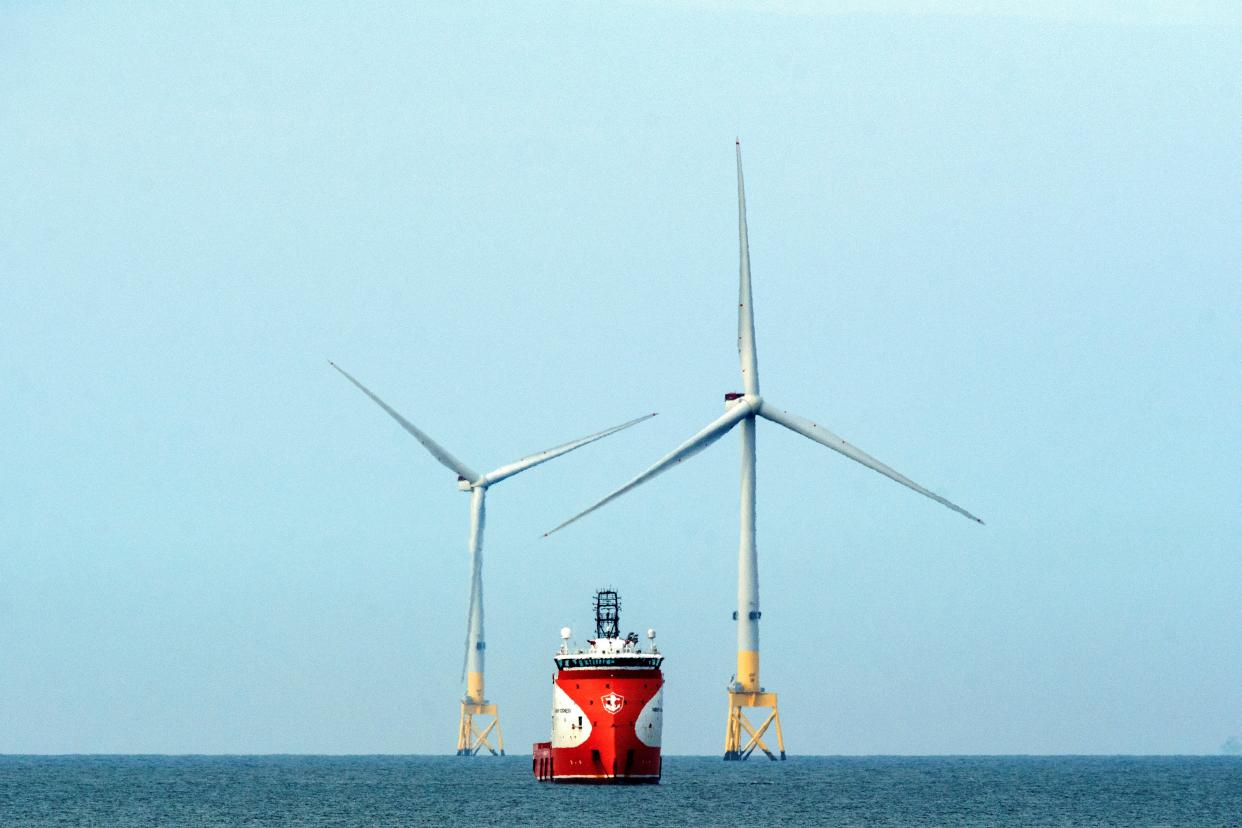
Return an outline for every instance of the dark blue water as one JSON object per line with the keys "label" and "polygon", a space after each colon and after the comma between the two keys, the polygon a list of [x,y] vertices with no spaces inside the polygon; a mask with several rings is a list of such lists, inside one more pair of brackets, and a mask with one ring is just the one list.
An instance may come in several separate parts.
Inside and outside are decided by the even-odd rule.
{"label": "dark blue water", "polygon": [[747,825],[766,826],[1242,826],[1242,757],[1070,757],[792,758],[786,762],[723,763],[719,758],[667,757],[660,786],[604,787],[540,785],[531,778],[529,757],[459,759],[450,757],[19,757],[0,757],[0,826],[129,828],[133,826],[427,826],[528,825],[571,826]]}

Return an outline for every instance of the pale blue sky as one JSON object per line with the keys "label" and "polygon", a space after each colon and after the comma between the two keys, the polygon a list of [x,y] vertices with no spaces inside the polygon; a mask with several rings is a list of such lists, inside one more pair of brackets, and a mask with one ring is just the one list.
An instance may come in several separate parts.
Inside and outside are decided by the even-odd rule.
{"label": "pale blue sky", "polygon": [[499,486],[490,498],[486,567],[489,685],[515,752],[546,736],[551,653],[562,625],[586,629],[592,589],[610,583],[623,594],[625,629],[657,628],[668,659],[666,750],[719,753],[733,657],[738,455],[735,437],[548,540],[540,534],[640,470],[722,411],[722,394],[737,389],[734,136],[745,145],[760,365],[766,397],[818,421],[989,521],[980,527],[772,424],[759,425],[759,527],[764,685],[778,692],[791,753],[1211,752],[1242,729],[1242,382],[1242,36],[1223,5],[1180,19],[1158,3],[1144,20],[1097,3],[1092,14],[946,14],[946,3],[849,3],[859,13],[823,14],[809,4],[412,6],[7,4],[0,43],[0,752],[446,752],[453,746],[467,589],[466,496],[418,445],[326,365],[332,357],[470,464],[487,468],[654,409],[660,418]]}

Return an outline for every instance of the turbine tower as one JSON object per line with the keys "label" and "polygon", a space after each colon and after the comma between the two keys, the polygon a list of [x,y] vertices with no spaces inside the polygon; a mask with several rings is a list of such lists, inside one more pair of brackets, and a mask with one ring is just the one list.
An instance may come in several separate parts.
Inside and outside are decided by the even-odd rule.
{"label": "turbine tower", "polygon": [[[549,532],[558,531],[708,447],[740,422],[741,454],[740,540],[738,557],[737,626],[737,673],[727,688],[729,711],[727,720],[724,759],[746,760],[757,746],[771,759],[776,759],[762,739],[768,728],[774,725],[780,758],[786,758],[775,692],[769,692],[760,684],[759,631],[760,612],[755,517],[756,491],[756,417],[762,417],[837,452],[977,522],[984,522],[968,511],[921,486],[816,423],[782,409],[761,397],[755,336],[742,161],[739,141],[736,145],[739,227],[739,253],[738,344],[743,392],[725,394],[725,413],[634,479]],[[744,712],[747,708],[758,708],[770,711],[757,727]],[[743,744],[743,730],[749,737]]]}
{"label": "turbine tower", "polygon": [[[497,704],[487,701],[484,692],[484,656],[485,648],[483,600],[482,554],[486,491],[489,487],[529,469],[653,417],[652,413],[577,440],[528,456],[484,474],[476,473],[396,411],[346,371],[330,361],[330,365],[383,409],[417,440],[443,465],[457,474],[457,489],[471,494],[470,513],[469,549],[471,569],[471,583],[463,671],[467,686],[466,695],[462,698],[456,751],[457,755],[476,755],[484,746],[493,755],[504,755],[504,745]],[[475,722],[475,717],[491,717],[485,725]],[[497,743],[494,747],[488,738],[494,728]]]}

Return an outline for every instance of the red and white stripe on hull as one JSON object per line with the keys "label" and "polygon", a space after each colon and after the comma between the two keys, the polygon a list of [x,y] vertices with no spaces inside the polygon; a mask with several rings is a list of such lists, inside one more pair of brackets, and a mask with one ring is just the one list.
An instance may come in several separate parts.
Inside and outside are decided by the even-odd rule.
{"label": "red and white stripe on hull", "polygon": [[[659,781],[661,768],[660,745],[662,730],[662,694],[663,678],[659,668],[643,666],[598,669],[569,667],[560,671],[555,679],[551,749],[553,780],[558,781]],[[642,661],[655,662],[655,658],[647,657]]]}

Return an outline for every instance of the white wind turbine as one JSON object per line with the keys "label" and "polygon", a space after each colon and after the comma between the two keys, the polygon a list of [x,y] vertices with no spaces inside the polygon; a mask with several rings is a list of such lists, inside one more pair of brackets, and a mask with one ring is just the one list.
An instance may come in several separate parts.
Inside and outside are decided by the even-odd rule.
{"label": "white wind turbine", "polygon": [[[464,667],[467,685],[466,695],[462,700],[457,746],[457,755],[475,755],[484,746],[493,754],[504,754],[503,734],[500,727],[497,705],[486,700],[484,694],[484,632],[482,554],[486,491],[489,487],[522,472],[655,416],[648,414],[605,430],[523,458],[483,474],[476,473],[396,411],[346,371],[330,361],[330,365],[376,403],[422,444],[435,459],[457,475],[459,490],[471,492],[469,547],[471,570],[471,583]],[[482,729],[477,728],[473,720],[474,716],[491,716],[492,720]],[[497,745],[494,749],[487,737],[494,728],[497,732]]]}
{"label": "white wind turbine", "polygon": [[[771,758],[775,758],[761,739],[768,726],[774,722],[781,759],[785,758],[776,694],[767,692],[759,683],[759,622],[760,618],[755,520],[756,417],[762,417],[833,450],[977,522],[984,522],[968,511],[921,486],[816,423],[782,409],[761,397],[755,340],[744,187],[740,141],[736,145],[740,254],[738,344],[744,392],[725,395],[726,412],[634,479],[546,534],[558,531],[708,447],[740,422],[741,426],[741,482],[737,609],[737,674],[728,688],[729,708],[724,759],[746,759],[757,746]],[[757,728],[741,712],[748,707],[766,708],[772,711]],[[751,737],[744,745],[741,741],[743,728]]]}

